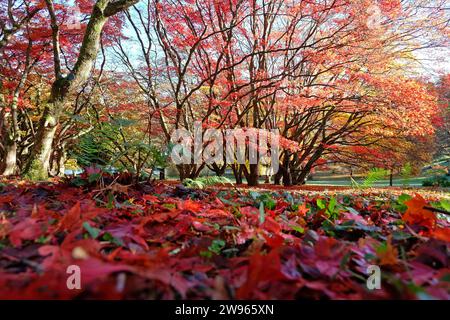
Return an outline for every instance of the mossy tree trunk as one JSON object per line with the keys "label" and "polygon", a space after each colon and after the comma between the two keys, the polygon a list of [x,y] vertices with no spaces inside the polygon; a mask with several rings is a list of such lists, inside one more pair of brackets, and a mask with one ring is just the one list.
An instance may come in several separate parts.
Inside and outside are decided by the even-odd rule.
{"label": "mossy tree trunk", "polygon": [[64,77],[61,71],[59,37],[59,30],[52,0],[46,0],[47,7],[52,21],[52,32],[53,42],[54,64],[56,80],[53,84],[50,98],[46,107],[38,129],[36,141],[32,150],[30,158],[25,168],[24,172],[29,178],[41,180],[47,178],[50,168],[51,153],[53,152],[53,143],[58,127],[60,121],[60,117],[73,94],[87,81],[97,56],[100,46],[101,37],[103,28],[108,18],[120,12],[137,3],[140,0],[121,0],[117,1],[105,0],[98,0],[95,4],[85,32],[84,37],[77,61],[71,73]]}

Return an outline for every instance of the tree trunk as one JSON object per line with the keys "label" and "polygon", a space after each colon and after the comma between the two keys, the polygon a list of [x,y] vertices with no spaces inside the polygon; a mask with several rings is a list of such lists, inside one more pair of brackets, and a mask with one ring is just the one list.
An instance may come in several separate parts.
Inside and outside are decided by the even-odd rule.
{"label": "tree trunk", "polygon": [[17,174],[17,145],[14,140],[7,139],[10,141],[7,141],[5,146],[6,148],[5,153],[4,168],[1,173],[1,175],[8,176],[14,175]]}
{"label": "tree trunk", "polygon": [[66,148],[66,142],[64,141],[58,147],[58,151],[53,154],[54,158],[49,161],[53,164],[53,168],[51,168],[51,171],[56,175],[60,176],[64,176],[65,172],[65,164],[67,159]]}
{"label": "tree trunk", "polygon": [[215,163],[212,164],[207,167],[212,171],[219,177],[225,176],[224,175],[226,171],[227,165],[225,164],[219,165]]}
{"label": "tree trunk", "polygon": [[14,175],[18,174],[17,157],[17,146],[20,139],[19,134],[19,130],[17,114],[17,109],[19,94],[17,90],[14,95],[13,100],[11,106],[11,112],[10,117],[6,117],[6,122],[10,118],[11,123],[6,125],[5,136],[6,134],[5,153],[5,159],[2,172],[0,174],[7,176]]}
{"label": "tree trunk", "polygon": [[232,164],[234,165],[231,166],[235,178],[236,184],[237,185],[241,185],[242,183],[242,171],[239,165]]}
{"label": "tree trunk", "polygon": [[283,185],[288,186],[292,185],[292,176],[289,169],[289,160],[285,155],[284,160],[284,161],[280,164],[278,172],[275,174],[274,179],[274,185],[281,185],[281,182],[283,182]]}
{"label": "tree trunk", "polygon": [[247,184],[250,186],[258,186],[259,182],[259,178],[258,165],[256,164],[249,164],[250,170],[247,177]]}
{"label": "tree trunk", "polygon": [[185,179],[197,179],[199,176],[201,172],[204,167],[204,165],[197,166],[196,164],[182,164],[176,166],[179,173],[179,178],[182,183]]}
{"label": "tree trunk", "polygon": [[51,96],[38,129],[36,141],[25,169],[25,174],[31,178],[36,179],[44,179],[48,177],[50,166],[50,158],[52,150],[54,137],[60,120],[60,116],[64,110],[65,106],[70,99],[72,94],[86,83],[97,56],[100,46],[101,35],[105,24],[110,16],[125,10],[136,3],[140,0],[127,0],[111,2],[110,0],[97,0],[93,8],[84,36],[83,40],[77,60],[73,69],[67,77],[63,77],[61,73],[59,41],[59,31],[52,0],[46,0],[49,12],[52,22],[52,37],[53,43],[54,65],[56,79],[53,84]]}
{"label": "tree trunk", "polygon": [[303,169],[300,173],[298,177],[297,178],[297,183],[302,185],[305,184],[306,179],[312,168],[312,164],[308,163]]}
{"label": "tree trunk", "polygon": [[165,168],[161,168],[160,174],[159,175],[159,179],[162,181],[166,179],[165,174]]}
{"label": "tree trunk", "polygon": [[176,166],[179,174],[179,180],[182,182],[187,178],[185,174],[185,172],[184,165],[178,165]]}
{"label": "tree trunk", "polygon": [[292,180],[292,176],[290,172],[289,167],[284,170],[283,171],[283,185],[286,186],[291,186],[293,182]]}
{"label": "tree trunk", "polygon": [[308,175],[309,175],[313,167],[317,160],[319,160],[322,155],[323,151],[323,148],[318,148],[306,165],[304,166],[299,175],[297,179],[297,183],[302,184],[304,184]]}
{"label": "tree trunk", "polygon": [[291,186],[293,181],[291,172],[290,167],[291,166],[290,155],[287,151],[284,158],[284,159],[282,171],[283,185],[286,186]]}
{"label": "tree trunk", "polygon": [[389,184],[392,188],[393,184],[393,171],[391,168],[390,173],[389,180]]}
{"label": "tree trunk", "polygon": [[281,170],[280,170],[275,174],[274,179],[274,185],[279,185],[281,184],[281,180],[282,176]]}
{"label": "tree trunk", "polygon": [[[53,149],[53,142],[56,132],[59,119],[59,116],[55,114],[50,114],[50,110],[48,106],[44,112],[44,113],[36,138],[35,144],[31,152],[30,159],[24,170],[26,177],[33,180],[44,180],[48,178],[50,167],[50,160]],[[60,107],[54,105],[56,112]]]}

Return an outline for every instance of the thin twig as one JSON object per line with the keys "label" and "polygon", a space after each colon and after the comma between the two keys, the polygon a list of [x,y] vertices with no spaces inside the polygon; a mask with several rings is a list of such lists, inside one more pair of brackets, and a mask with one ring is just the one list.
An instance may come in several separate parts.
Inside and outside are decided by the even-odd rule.
{"label": "thin twig", "polygon": [[444,214],[449,215],[450,215],[450,212],[448,212],[444,210],[431,207],[426,206],[422,208],[430,211]]}
{"label": "thin twig", "polygon": [[23,258],[19,258],[5,253],[1,253],[2,256],[9,260],[17,262],[22,263],[35,269],[37,271],[35,272],[42,273],[43,271],[43,267],[39,264],[35,262],[28,259]]}

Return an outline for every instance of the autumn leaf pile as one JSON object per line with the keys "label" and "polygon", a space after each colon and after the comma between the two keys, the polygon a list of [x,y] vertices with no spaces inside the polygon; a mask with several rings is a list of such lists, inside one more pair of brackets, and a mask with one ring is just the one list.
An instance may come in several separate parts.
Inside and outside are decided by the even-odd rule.
{"label": "autumn leaf pile", "polygon": [[[324,193],[274,191],[270,192],[230,189],[193,190],[178,186],[143,184],[133,188],[112,183],[108,189],[92,185],[77,187],[67,182],[32,184],[11,181],[0,186],[0,298],[5,299],[75,299],[325,299],[449,299],[450,282],[449,255],[449,221],[446,216],[423,208],[438,207],[441,199],[425,199],[419,195],[394,195],[388,192],[342,192],[331,195]],[[381,290],[369,290],[366,285],[369,265],[377,265],[381,267],[382,285]],[[69,290],[66,285],[69,265],[79,265],[81,272],[81,290]]]}

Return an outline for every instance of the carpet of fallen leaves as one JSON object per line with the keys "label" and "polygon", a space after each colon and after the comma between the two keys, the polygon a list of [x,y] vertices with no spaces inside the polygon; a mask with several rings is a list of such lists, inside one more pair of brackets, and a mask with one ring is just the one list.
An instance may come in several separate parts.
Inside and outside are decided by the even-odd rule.
{"label": "carpet of fallen leaves", "polygon": [[[72,181],[34,184],[18,181],[4,181],[0,185],[0,299],[306,299],[450,299],[450,283],[449,255],[450,223],[445,212],[448,202],[437,195],[422,196],[414,193],[407,195],[387,190],[338,191],[332,194],[318,191],[291,192],[280,189],[270,191],[229,188],[212,188],[205,190],[190,190],[180,185],[148,184],[128,187],[113,181],[99,185],[95,180],[75,185]],[[381,267],[382,284],[380,290],[369,290],[366,285],[367,269],[371,264]],[[67,267],[76,264],[81,270],[81,290],[67,289]]]}

